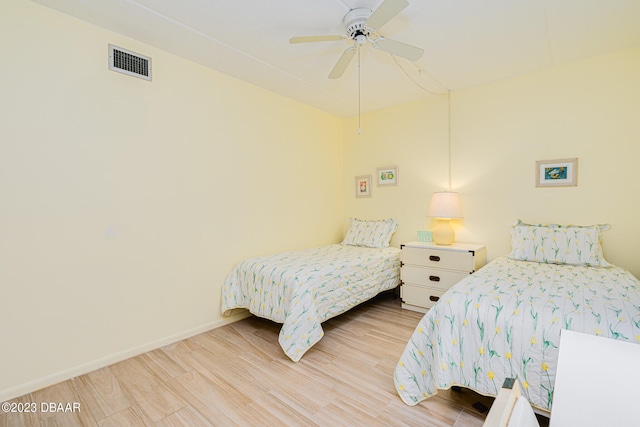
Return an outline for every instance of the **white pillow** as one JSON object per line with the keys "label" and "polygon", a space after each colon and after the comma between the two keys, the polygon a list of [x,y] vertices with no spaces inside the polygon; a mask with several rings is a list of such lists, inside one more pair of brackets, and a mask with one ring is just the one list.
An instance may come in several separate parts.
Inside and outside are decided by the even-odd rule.
{"label": "white pillow", "polygon": [[511,228],[512,242],[512,250],[508,257],[512,259],[545,263],[577,265],[585,265],[603,267],[611,266],[604,258],[600,242],[600,227],[596,225],[591,226],[529,225],[520,222]]}
{"label": "white pillow", "polygon": [[342,244],[347,245],[367,247],[380,248],[388,247],[392,236],[397,228],[397,220],[394,218],[374,221],[351,218],[349,229],[342,243]]}
{"label": "white pillow", "polygon": [[[573,225],[575,224],[562,225],[553,223],[539,224],[528,224],[523,222],[522,220],[518,219],[516,225],[534,226],[552,228],[556,228],[567,227],[569,228],[574,227],[579,228],[588,227],[592,227],[591,225],[587,226]],[[596,224],[601,232],[609,230],[612,226],[609,224]]]}

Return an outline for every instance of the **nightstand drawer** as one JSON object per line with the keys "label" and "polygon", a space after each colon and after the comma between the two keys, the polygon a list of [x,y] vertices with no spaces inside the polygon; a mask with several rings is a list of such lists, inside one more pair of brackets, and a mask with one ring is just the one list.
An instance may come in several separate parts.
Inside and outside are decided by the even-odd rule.
{"label": "nightstand drawer", "polygon": [[402,245],[401,286],[402,307],[406,309],[424,313],[431,308],[441,295],[484,265],[486,260],[486,251],[484,245],[457,243],[447,246],[439,246],[422,242],[409,242]]}
{"label": "nightstand drawer", "polygon": [[414,305],[428,309],[432,307],[447,290],[419,286],[415,286],[410,284],[403,284],[401,288],[401,297],[403,301],[410,301]]}
{"label": "nightstand drawer", "polygon": [[437,248],[424,248],[404,247],[402,253],[402,263],[444,269],[465,271],[470,273],[474,271],[474,256],[473,252],[463,251],[456,251],[444,250]]}
{"label": "nightstand drawer", "polygon": [[404,265],[401,270],[401,279],[403,283],[426,286],[446,290],[466,277],[470,275],[470,273],[466,272],[443,270],[423,267]]}

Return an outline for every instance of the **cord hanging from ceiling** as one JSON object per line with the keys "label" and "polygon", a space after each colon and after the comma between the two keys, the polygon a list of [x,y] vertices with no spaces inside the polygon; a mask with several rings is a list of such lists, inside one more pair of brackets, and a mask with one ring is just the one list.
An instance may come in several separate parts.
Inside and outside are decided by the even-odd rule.
{"label": "cord hanging from ceiling", "polygon": [[361,69],[360,46],[357,47],[358,63],[358,135],[361,135]]}
{"label": "cord hanging from ceiling", "polygon": [[446,92],[440,93],[432,91],[421,84],[412,77],[397,59],[395,55],[391,55],[396,64],[409,80],[422,90],[430,94],[439,96],[446,95],[447,97],[447,129],[448,173],[448,184],[447,191],[451,192],[452,184],[452,137],[451,114],[451,89],[441,83],[433,76],[425,70],[417,68],[418,75],[426,74],[430,79],[441,87],[446,90]]}
{"label": "cord hanging from ceiling", "polygon": [[[436,92],[431,90],[427,88],[421,84],[414,78],[407,71],[398,60],[396,56],[392,54],[391,56],[398,67],[412,83],[418,87],[422,90],[430,94],[435,95],[445,95],[447,92]],[[420,68],[416,67],[416,69],[419,75],[426,74],[431,80],[444,89],[448,91],[449,89],[441,83],[427,71]]]}
{"label": "cord hanging from ceiling", "polygon": [[451,173],[452,165],[452,154],[451,139],[452,141],[451,132],[451,92],[448,88],[447,92],[448,110],[448,191],[451,191],[452,185],[452,171]]}

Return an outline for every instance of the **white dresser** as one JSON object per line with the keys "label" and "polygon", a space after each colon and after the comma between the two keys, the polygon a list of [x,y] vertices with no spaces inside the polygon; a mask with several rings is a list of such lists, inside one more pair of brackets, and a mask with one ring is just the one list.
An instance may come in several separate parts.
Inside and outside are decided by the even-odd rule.
{"label": "white dresser", "polygon": [[402,254],[401,271],[401,291],[402,307],[410,310],[425,312],[451,287],[470,274],[476,271],[486,263],[486,251],[483,245],[456,243],[446,246],[442,246],[432,243],[410,242],[401,245]]}

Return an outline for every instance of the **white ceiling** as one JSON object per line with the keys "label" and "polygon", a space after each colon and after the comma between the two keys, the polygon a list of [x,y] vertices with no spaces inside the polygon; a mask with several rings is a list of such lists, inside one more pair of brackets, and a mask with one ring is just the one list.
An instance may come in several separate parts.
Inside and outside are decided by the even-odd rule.
{"label": "white ceiling", "polygon": [[[439,93],[469,87],[520,75],[577,59],[640,45],[640,0],[410,0],[409,6],[380,29],[380,35],[424,48],[426,54],[415,63],[365,45],[361,51],[361,109],[363,113],[432,96],[430,92]],[[358,63],[354,58],[341,79],[330,80],[327,76],[344,50],[353,44],[351,39],[319,43],[289,44],[289,37],[302,35],[344,34],[343,16],[352,8],[363,7],[375,10],[383,0],[49,0],[33,0],[45,5],[259,86],[339,116],[350,116],[358,113]]]}

